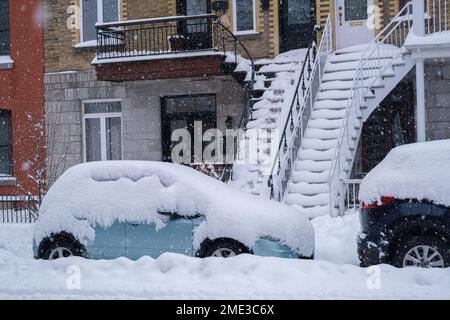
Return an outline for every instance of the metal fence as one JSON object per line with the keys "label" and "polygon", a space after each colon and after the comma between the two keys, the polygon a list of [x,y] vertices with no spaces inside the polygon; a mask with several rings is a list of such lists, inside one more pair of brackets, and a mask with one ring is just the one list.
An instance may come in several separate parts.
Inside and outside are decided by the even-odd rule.
{"label": "metal fence", "polygon": [[11,196],[0,196],[0,223],[36,223],[38,216],[39,202],[39,197],[26,195],[24,196]]}

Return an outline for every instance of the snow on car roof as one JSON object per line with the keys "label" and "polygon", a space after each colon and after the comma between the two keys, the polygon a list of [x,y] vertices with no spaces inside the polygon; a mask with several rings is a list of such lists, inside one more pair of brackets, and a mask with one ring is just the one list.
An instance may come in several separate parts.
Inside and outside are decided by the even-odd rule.
{"label": "snow on car roof", "polygon": [[367,175],[363,181],[360,191],[359,200],[368,203],[380,202],[380,198],[384,196],[391,196],[401,199],[412,199],[433,201],[435,203],[450,206],[450,140],[440,140],[431,142],[417,143],[401,146],[393,149],[382,162]]}
{"label": "snow on car roof", "polygon": [[176,212],[181,215],[190,216],[201,212],[207,219],[194,232],[194,246],[197,250],[205,238],[229,237],[238,240],[250,247],[261,237],[270,237],[278,239],[299,253],[308,256],[313,254],[314,232],[309,220],[298,211],[282,204],[244,193],[188,167],[170,163],[139,161],[109,161],[86,163],[70,168],[59,178],[46,195],[40,209],[40,217],[35,229],[35,240],[38,242],[51,234],[63,231],[70,232],[83,243],[95,239],[95,232],[92,226],[98,225],[106,228],[119,221],[156,223],[157,228],[163,228],[168,218],[157,212]]}

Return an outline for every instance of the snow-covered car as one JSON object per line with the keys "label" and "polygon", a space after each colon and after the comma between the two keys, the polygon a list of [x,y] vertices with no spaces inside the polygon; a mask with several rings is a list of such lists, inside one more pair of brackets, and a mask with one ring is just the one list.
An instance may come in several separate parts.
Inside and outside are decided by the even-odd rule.
{"label": "snow-covered car", "polygon": [[450,267],[450,140],[436,141],[406,145],[393,149],[383,161],[366,176],[362,183],[359,196],[362,206],[360,219],[362,229],[358,236],[358,254],[362,266],[367,266],[383,263],[388,263],[398,267]]}
{"label": "snow-covered car", "polygon": [[172,252],[201,257],[215,256],[228,257],[243,253],[249,253],[265,256],[301,258],[314,258],[314,230],[309,220],[298,211],[282,204],[244,193],[188,167],[169,163],[134,161],[109,161],[80,164],[67,170],[50,189],[42,202],[39,219],[34,230],[34,253],[36,258],[54,259],[76,255],[94,259],[112,259],[123,256],[134,260],[146,255],[157,258],[162,252]]}

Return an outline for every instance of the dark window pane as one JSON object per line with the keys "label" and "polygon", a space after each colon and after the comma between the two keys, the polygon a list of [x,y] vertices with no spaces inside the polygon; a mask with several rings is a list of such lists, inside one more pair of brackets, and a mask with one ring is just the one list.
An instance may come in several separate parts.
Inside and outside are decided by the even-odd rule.
{"label": "dark window pane", "polygon": [[237,31],[249,31],[254,29],[254,8],[253,1],[255,0],[235,0],[236,2],[236,25]]}
{"label": "dark window pane", "polygon": [[83,22],[82,20],[83,26],[83,41],[96,40],[96,31],[95,24],[97,23],[98,17],[97,4],[97,0],[82,0],[82,12]]}
{"label": "dark window pane", "polygon": [[291,25],[306,24],[310,23],[311,17],[311,11],[310,0],[288,0],[288,24]]}
{"label": "dark window pane", "polygon": [[118,102],[106,102],[86,103],[85,106],[85,114],[107,113],[117,112],[121,112],[122,111],[121,102],[117,101]]}
{"label": "dark window pane", "polygon": [[101,161],[101,130],[100,121],[99,117],[94,119],[86,119],[85,125],[86,129],[86,162],[95,161]]}
{"label": "dark window pane", "polygon": [[357,0],[345,0],[345,21],[365,20],[368,18],[367,7],[367,1]]}
{"label": "dark window pane", "polygon": [[118,21],[119,10],[118,7],[118,0],[103,0],[103,22],[111,22]]}
{"label": "dark window pane", "polygon": [[9,0],[0,0],[0,55],[9,55],[10,53],[10,31],[9,23],[10,25],[9,12]]}
{"label": "dark window pane", "polygon": [[0,176],[11,176],[12,174],[12,128],[12,121],[11,112],[6,110],[0,110]]}
{"label": "dark window pane", "polygon": [[115,117],[113,118],[106,118],[106,146],[107,160],[122,160],[122,142],[121,121],[121,117]]}

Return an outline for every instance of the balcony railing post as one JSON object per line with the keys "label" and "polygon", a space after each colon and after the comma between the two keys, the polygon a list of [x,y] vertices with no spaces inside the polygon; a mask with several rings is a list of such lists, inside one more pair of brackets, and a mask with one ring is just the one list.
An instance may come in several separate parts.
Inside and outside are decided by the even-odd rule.
{"label": "balcony railing post", "polygon": [[418,36],[424,36],[425,34],[425,17],[424,13],[425,11],[424,0],[413,0],[413,30],[415,35]]}

